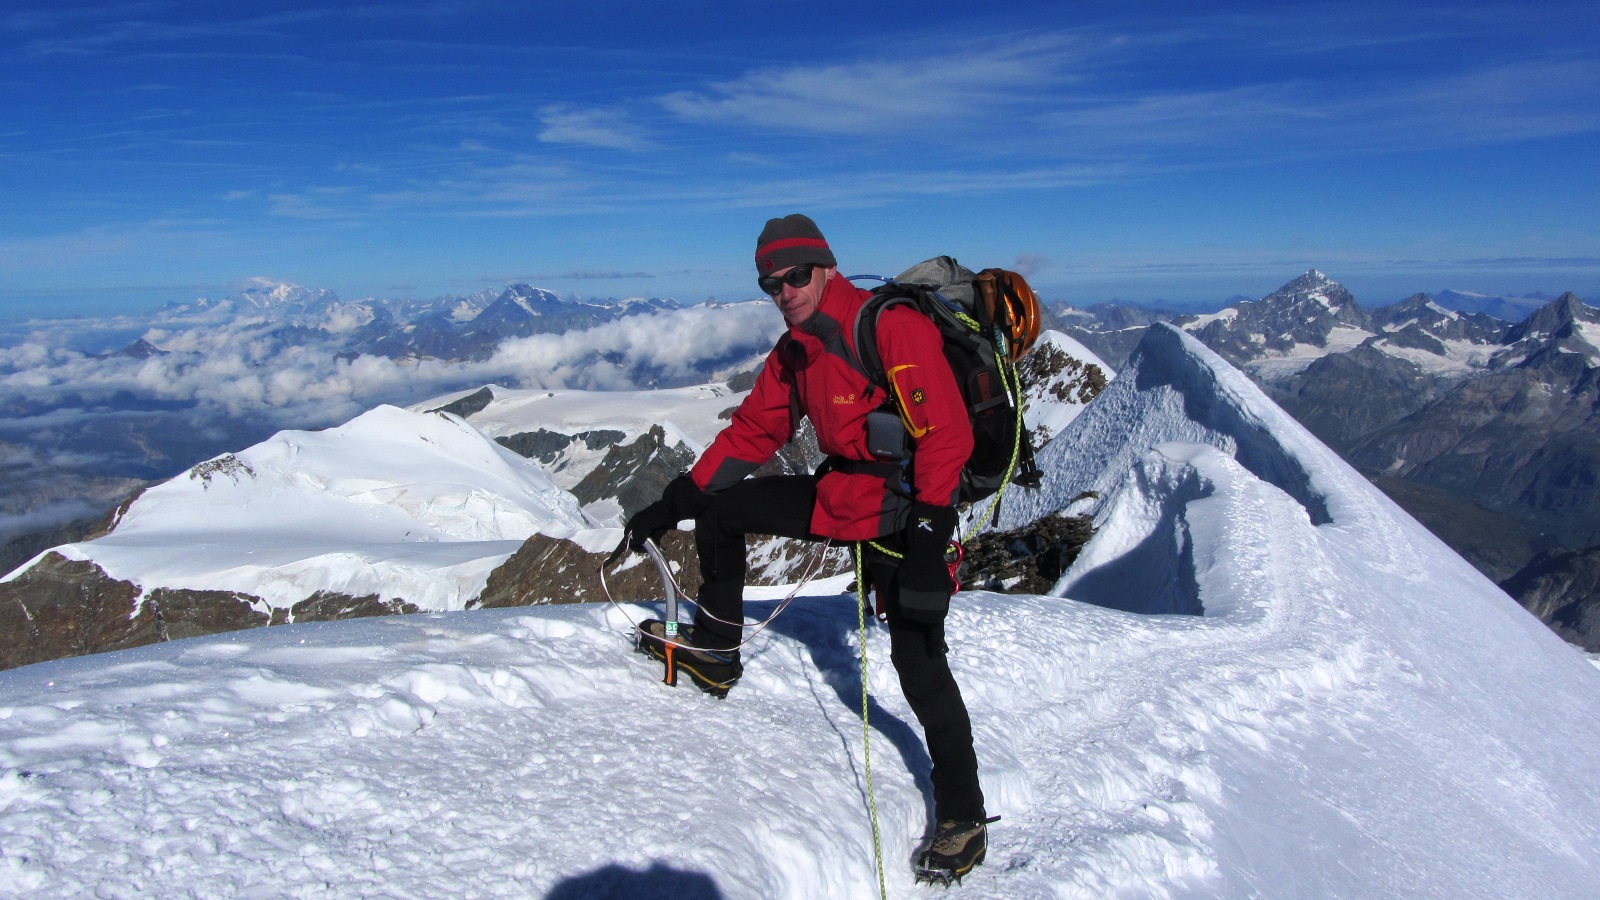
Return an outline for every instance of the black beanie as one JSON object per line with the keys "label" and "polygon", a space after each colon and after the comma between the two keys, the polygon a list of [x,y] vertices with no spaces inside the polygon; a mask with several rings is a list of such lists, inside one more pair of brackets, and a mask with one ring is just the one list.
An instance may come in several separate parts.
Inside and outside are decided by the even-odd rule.
{"label": "black beanie", "polygon": [[755,256],[758,274],[765,275],[777,270],[799,265],[815,264],[831,267],[837,266],[835,258],[822,234],[813,221],[804,215],[796,213],[782,218],[769,219],[759,237]]}

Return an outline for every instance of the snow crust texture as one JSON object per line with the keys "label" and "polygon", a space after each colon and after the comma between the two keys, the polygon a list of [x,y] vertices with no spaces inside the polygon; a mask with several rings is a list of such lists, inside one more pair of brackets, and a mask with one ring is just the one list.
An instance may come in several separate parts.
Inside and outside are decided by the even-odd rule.
{"label": "snow crust texture", "polygon": [[[1600,763],[1600,673],[1270,404],[1248,381],[1187,335],[1154,328],[1121,376],[1045,451],[1046,486],[1008,501],[1009,520],[1068,506],[1093,509],[1100,530],[1051,597],[962,593],[949,619],[952,662],[972,713],[992,825],[989,859],[958,888],[960,897],[1600,897],[1600,804],[1592,779]],[[866,802],[854,601],[840,578],[816,583],[746,649],[746,675],[725,702],[659,684],[659,668],[627,650],[626,630],[655,605],[537,607],[283,626],[34,665],[0,674],[0,893],[19,896],[387,896],[842,898],[877,894]],[[867,641],[874,785],[892,897],[927,897],[906,865],[915,839],[929,827],[928,759],[888,658],[887,634],[872,626]],[[752,592],[751,617],[771,614],[775,593]]]}

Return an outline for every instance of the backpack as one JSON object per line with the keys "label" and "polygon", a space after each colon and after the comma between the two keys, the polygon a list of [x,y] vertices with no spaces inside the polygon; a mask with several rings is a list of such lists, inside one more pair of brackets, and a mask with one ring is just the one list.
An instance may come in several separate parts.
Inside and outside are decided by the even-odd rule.
{"label": "backpack", "polygon": [[1041,329],[1037,297],[1019,273],[990,268],[975,274],[946,255],[920,263],[875,289],[854,320],[854,342],[864,374],[887,394],[886,407],[896,404],[875,341],[881,314],[895,306],[912,306],[934,322],[943,338],[943,351],[960,389],[973,428],[974,448],[961,473],[958,502],[971,503],[990,498],[1010,482],[1036,489],[1043,477],[1034,460],[1034,449],[1022,415],[1022,387],[1014,362],[1031,348]]}

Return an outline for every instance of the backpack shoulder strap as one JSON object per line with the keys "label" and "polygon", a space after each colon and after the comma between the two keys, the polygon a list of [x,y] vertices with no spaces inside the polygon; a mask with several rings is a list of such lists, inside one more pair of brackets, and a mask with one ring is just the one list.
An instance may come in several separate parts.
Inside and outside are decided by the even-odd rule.
{"label": "backpack shoulder strap", "polygon": [[887,392],[889,388],[877,339],[879,321],[885,311],[895,306],[908,305],[920,308],[920,304],[915,293],[920,287],[891,282],[873,290],[873,296],[858,310],[853,327],[855,350],[861,369],[872,383]]}
{"label": "backpack shoulder strap", "polygon": [[805,349],[786,332],[780,338],[776,346],[779,356],[784,362],[786,374],[785,379],[789,387],[790,435],[791,441],[799,433],[800,423],[803,417],[796,374],[805,361]]}

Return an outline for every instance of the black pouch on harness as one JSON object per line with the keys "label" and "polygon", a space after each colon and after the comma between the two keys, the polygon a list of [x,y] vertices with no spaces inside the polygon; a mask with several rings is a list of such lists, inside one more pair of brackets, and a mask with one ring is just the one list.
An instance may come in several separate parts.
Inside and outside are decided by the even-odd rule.
{"label": "black pouch on harness", "polygon": [[873,458],[881,460],[903,460],[910,456],[910,449],[907,432],[898,413],[889,409],[880,408],[872,411],[866,416],[867,436],[867,447]]}

